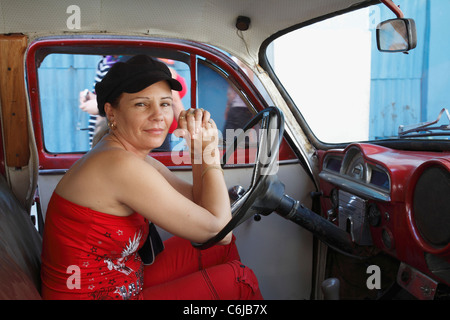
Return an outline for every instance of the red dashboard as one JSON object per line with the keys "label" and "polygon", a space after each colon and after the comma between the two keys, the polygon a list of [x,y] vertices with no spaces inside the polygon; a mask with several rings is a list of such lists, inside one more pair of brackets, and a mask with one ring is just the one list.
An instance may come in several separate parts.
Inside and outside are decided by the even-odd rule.
{"label": "red dashboard", "polygon": [[[349,232],[353,241],[359,245],[375,246],[402,262],[404,266],[409,266],[440,282],[450,284],[450,152],[424,152],[396,150],[376,145],[362,144],[350,144],[347,148],[319,152],[320,168],[320,187],[323,194],[321,205],[329,220]],[[406,273],[402,281],[410,281]]]}

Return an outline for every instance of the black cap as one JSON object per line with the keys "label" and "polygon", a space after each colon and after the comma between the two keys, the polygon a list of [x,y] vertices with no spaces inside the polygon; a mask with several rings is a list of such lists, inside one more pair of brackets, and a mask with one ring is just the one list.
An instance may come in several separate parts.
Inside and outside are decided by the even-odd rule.
{"label": "black cap", "polygon": [[165,64],[146,55],[137,55],[125,62],[119,62],[115,63],[101,81],[96,84],[95,88],[97,99],[97,103],[100,115],[105,117],[104,104],[107,102],[111,103],[119,97],[121,93],[136,93],[157,82],[164,80],[168,82],[172,90],[181,91],[182,87],[181,83],[172,77],[170,70]]}

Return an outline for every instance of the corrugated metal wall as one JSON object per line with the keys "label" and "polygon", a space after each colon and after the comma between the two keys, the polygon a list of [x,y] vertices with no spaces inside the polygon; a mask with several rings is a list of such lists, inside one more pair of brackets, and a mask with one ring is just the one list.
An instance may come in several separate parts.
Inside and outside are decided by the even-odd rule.
{"label": "corrugated metal wall", "polygon": [[426,104],[427,107],[422,110],[424,120],[435,120],[440,110],[444,108],[450,109],[450,78],[449,74],[450,64],[449,54],[450,50],[450,19],[448,15],[450,11],[450,1],[446,0],[427,0],[429,7],[428,9],[430,18],[428,22],[427,28],[433,31],[428,39],[430,46],[430,51],[428,54],[428,63],[430,67],[429,75],[427,79],[427,89]]}
{"label": "corrugated metal wall", "polygon": [[79,109],[79,92],[85,89],[93,90],[94,79],[96,68],[102,56],[73,55],[59,54],[53,54],[46,57],[41,65],[38,73],[39,81],[40,98],[44,135],[45,148],[50,152],[62,152],[85,151],[89,149],[89,140],[87,128],[88,119],[89,115]]}
{"label": "corrugated metal wall", "polygon": [[[399,125],[415,124],[421,122],[435,120],[443,107],[449,107],[450,95],[450,79],[447,72],[448,68],[448,49],[450,49],[450,30],[445,12],[450,12],[450,0],[400,0],[396,2],[405,13],[405,17],[414,17],[416,23],[418,40],[417,47],[406,56],[402,53],[392,53],[378,54],[375,47],[372,51],[372,73],[370,123],[369,139],[377,139],[397,136]],[[380,13],[380,19],[384,20],[393,18],[392,12],[384,8]],[[434,30],[431,38],[430,29]]]}

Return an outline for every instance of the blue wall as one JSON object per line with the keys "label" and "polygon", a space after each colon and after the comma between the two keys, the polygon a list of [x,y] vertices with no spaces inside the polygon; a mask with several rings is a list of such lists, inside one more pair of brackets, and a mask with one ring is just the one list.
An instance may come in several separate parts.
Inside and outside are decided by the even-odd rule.
{"label": "blue wall", "polygon": [[88,124],[88,114],[79,109],[79,92],[85,89],[92,90],[97,65],[102,56],[83,56],[60,54],[53,54],[45,58],[38,71],[39,81],[40,101],[44,135],[44,141],[46,150],[50,152],[63,152],[84,151],[89,149],[89,140],[87,128]]}
{"label": "blue wall", "polygon": [[[402,124],[413,124],[426,121],[435,120],[440,110],[444,107],[449,107],[450,97],[450,78],[448,74],[448,49],[450,45],[450,30],[445,12],[450,12],[450,0],[399,0],[395,2],[400,5],[406,17],[413,17],[416,23],[418,40],[416,48],[407,55],[403,53],[392,53],[378,54],[376,47],[372,47],[372,73],[370,123],[369,138],[373,139],[386,138],[398,135],[398,127]],[[393,13],[387,9],[383,9],[380,13],[380,20],[393,19]],[[430,37],[430,30],[435,31]],[[441,32],[436,32],[439,28]]]}

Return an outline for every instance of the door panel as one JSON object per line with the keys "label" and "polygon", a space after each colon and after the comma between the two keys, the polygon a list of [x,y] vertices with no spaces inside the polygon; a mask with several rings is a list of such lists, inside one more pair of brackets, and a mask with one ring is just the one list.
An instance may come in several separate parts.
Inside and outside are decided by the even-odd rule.
{"label": "door panel", "polygon": [[[234,232],[237,238],[237,243],[242,261],[253,269],[259,281],[262,294],[265,299],[309,299],[311,291],[313,244],[313,238],[311,233],[276,214],[276,212],[258,221],[251,219],[239,226]],[[313,187],[311,180],[298,163],[280,165],[278,173],[279,178],[286,186],[285,192],[294,198],[300,200],[306,207],[311,203],[309,194]],[[241,182],[242,177],[249,178],[251,173],[248,169],[233,170],[231,174],[227,174],[227,185],[232,186]]]}

